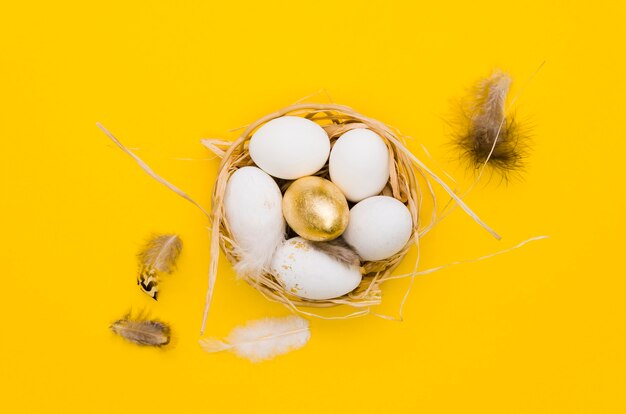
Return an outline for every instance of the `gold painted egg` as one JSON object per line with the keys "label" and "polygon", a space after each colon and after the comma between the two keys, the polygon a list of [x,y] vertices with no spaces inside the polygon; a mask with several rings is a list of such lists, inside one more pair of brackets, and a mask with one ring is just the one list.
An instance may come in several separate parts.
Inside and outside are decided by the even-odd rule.
{"label": "gold painted egg", "polygon": [[329,180],[314,176],[307,176],[294,181],[284,194],[282,204],[284,216],[289,226],[302,238],[313,241],[327,241],[339,237],[347,227],[349,218],[349,209],[347,201],[341,190]]}

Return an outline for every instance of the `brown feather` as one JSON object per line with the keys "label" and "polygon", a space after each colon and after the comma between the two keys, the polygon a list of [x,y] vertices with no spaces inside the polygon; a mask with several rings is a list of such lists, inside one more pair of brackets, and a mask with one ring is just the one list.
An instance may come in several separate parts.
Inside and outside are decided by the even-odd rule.
{"label": "brown feather", "polygon": [[309,242],[314,248],[327,254],[339,261],[348,265],[355,266],[360,266],[360,258],[353,248],[341,237],[330,241],[322,242]]}
{"label": "brown feather", "polygon": [[515,171],[523,168],[528,148],[527,135],[513,115],[506,115],[505,104],[512,80],[510,75],[496,69],[491,76],[478,82],[472,94],[461,106],[461,115],[455,135],[454,142],[464,157],[476,168],[480,168],[484,163],[500,172],[506,177],[509,172]]}
{"label": "brown feather", "polygon": [[156,320],[151,320],[143,319],[140,317],[132,319],[130,315],[126,315],[125,317],[114,322],[110,327],[113,332],[119,335],[128,341],[138,345],[159,347],[167,345],[170,341],[171,333],[171,329],[166,323]]}
{"label": "brown feather", "polygon": [[182,242],[178,235],[172,234],[154,235],[146,244],[139,253],[138,256],[140,263],[140,271],[137,279],[137,283],[144,292],[157,301],[159,279],[160,273],[171,273],[175,266],[176,261],[182,249]]}
{"label": "brown feather", "polygon": [[162,235],[156,235],[149,240],[140,252],[138,256],[141,263],[142,267],[164,273],[170,273],[174,270],[175,263],[182,249],[182,242],[178,235],[174,234],[164,234]]}

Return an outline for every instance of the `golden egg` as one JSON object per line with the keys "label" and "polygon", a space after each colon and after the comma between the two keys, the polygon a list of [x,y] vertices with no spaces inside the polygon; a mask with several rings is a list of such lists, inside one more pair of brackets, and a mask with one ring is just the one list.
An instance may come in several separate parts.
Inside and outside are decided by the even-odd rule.
{"label": "golden egg", "polygon": [[284,194],[282,205],[283,209],[283,214],[288,224],[299,236],[312,241],[325,241],[334,239],[340,236],[347,226],[349,218],[349,209],[347,201],[340,189],[330,181],[319,177],[307,176],[293,182]]}

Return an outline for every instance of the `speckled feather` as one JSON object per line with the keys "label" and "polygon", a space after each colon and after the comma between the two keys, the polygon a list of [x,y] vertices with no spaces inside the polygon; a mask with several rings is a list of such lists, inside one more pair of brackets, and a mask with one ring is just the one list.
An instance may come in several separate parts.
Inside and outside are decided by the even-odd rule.
{"label": "speckled feather", "polygon": [[182,242],[178,235],[172,234],[164,234],[162,235],[156,235],[149,240],[138,255],[141,264],[143,268],[151,269],[163,273],[170,273],[174,270],[175,263],[182,249]]}
{"label": "speckled feather", "polygon": [[138,256],[140,263],[140,271],[137,279],[137,283],[144,292],[157,301],[158,292],[159,276],[162,273],[171,273],[175,266],[176,261],[182,249],[182,241],[176,234],[164,234],[162,235],[156,235],[149,240],[139,253]]}

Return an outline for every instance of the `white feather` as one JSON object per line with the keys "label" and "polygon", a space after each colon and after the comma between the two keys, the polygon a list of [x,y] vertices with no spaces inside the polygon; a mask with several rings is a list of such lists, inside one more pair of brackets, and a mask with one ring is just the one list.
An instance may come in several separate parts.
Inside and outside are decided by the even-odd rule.
{"label": "white feather", "polygon": [[217,352],[229,350],[239,356],[255,362],[271,359],[277,356],[303,347],[309,341],[310,333],[308,321],[300,317],[292,315],[278,318],[266,318],[255,321],[250,321],[246,325],[235,328],[224,341],[213,339],[204,339],[199,341],[204,350],[208,352]]}
{"label": "white feather", "polygon": [[253,276],[257,275],[264,270],[268,270],[273,255],[277,247],[281,245],[285,237],[285,221],[282,214],[282,195],[276,182],[266,173],[255,167],[244,167],[237,170],[230,178],[227,185],[224,200],[225,215],[236,243],[235,251],[239,257],[239,261],[235,266],[235,271],[240,275]]}

